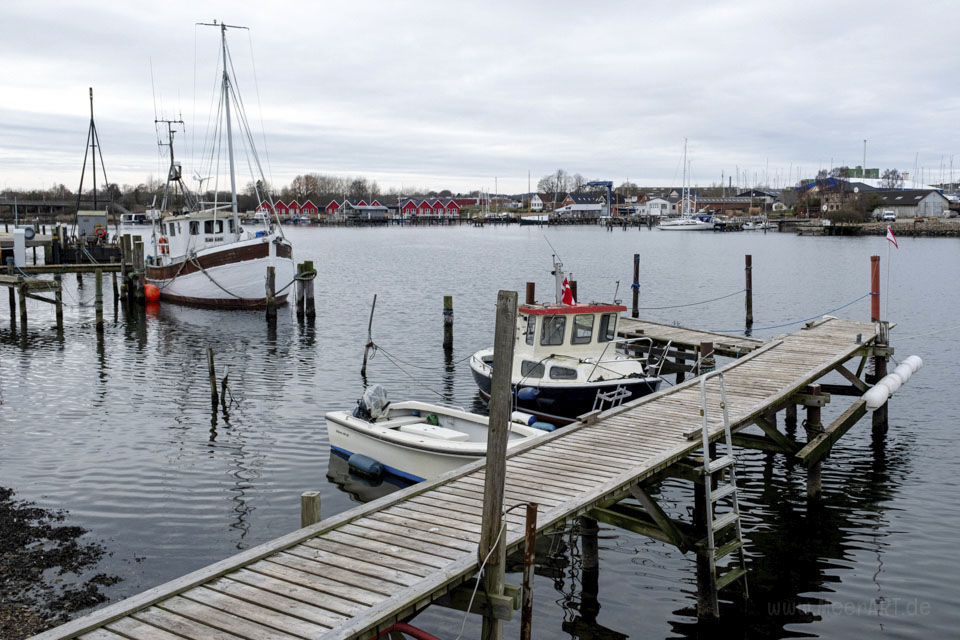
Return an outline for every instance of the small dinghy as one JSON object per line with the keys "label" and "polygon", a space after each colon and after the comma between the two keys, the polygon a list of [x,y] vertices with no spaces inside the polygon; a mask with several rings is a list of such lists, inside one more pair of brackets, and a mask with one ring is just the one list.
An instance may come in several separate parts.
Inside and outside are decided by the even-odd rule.
{"label": "small dinghy", "polygon": [[[382,385],[373,385],[366,390],[353,411],[331,411],[325,415],[331,449],[353,461],[351,467],[371,475],[378,474],[378,465],[386,472],[416,482],[437,477],[486,455],[489,417],[448,406],[416,401],[390,402]],[[537,422],[532,415],[514,411],[508,426],[508,451],[531,438],[541,436],[554,429],[552,424]]]}

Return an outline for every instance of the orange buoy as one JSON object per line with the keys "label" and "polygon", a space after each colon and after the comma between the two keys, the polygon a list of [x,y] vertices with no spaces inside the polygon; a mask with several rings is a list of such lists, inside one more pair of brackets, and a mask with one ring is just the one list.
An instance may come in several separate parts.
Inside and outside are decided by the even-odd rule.
{"label": "orange buoy", "polygon": [[157,302],[150,302],[145,305],[145,314],[152,316],[156,316],[160,314],[161,305]]}
{"label": "orange buoy", "polygon": [[160,293],[159,288],[152,284],[145,284],[144,290],[145,298],[147,302],[158,302],[160,297]]}

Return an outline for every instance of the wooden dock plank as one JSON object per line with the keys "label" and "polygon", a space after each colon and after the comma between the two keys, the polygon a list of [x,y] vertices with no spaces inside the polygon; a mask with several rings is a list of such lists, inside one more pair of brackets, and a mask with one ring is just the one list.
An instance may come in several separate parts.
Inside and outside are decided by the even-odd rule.
{"label": "wooden dock plank", "polygon": [[[249,640],[299,640],[298,637],[281,631],[275,628],[257,623],[233,613],[228,612],[179,596],[175,596],[158,605],[158,608],[198,623],[240,636]],[[247,609],[245,604],[240,611]]]}
{"label": "wooden dock plank", "polygon": [[[342,623],[346,620],[347,616],[319,607],[314,606],[307,602],[279,594],[225,578],[221,578],[210,583],[201,588],[209,588],[219,593],[225,594],[250,603],[257,604],[290,617],[311,622],[326,627],[331,628]],[[118,621],[110,624],[108,628],[115,626],[122,621]]]}
{"label": "wooden dock plank", "polygon": [[296,618],[257,604],[248,602],[204,587],[198,587],[183,594],[183,597],[223,611],[239,615],[247,619],[285,632],[301,638],[311,638],[325,632],[329,627]]}

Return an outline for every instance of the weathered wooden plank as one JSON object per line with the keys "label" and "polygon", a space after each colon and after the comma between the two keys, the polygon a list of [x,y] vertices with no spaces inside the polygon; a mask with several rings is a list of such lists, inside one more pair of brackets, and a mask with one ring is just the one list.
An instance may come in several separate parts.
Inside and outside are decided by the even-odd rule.
{"label": "weathered wooden plank", "polygon": [[212,627],[161,609],[157,607],[151,607],[142,611],[137,612],[133,617],[138,620],[165,630],[191,640],[250,640],[241,636],[222,631]]}
{"label": "weathered wooden plank", "polygon": [[367,530],[351,531],[342,529],[325,533],[322,539],[340,542],[397,558],[411,560],[417,563],[427,565],[435,569],[446,566],[449,562],[449,558],[435,556],[429,553],[425,553],[378,539],[374,536],[366,536]]}
{"label": "weathered wooden plank", "polygon": [[[275,611],[284,615],[300,619],[331,628],[340,624],[345,620],[347,616],[304,601],[227,578],[221,578],[211,582],[203,587],[231,596],[249,603],[256,604]],[[110,625],[119,624],[119,621]]]}
{"label": "weathered wooden plank", "polygon": [[299,640],[298,637],[268,626],[257,623],[240,616],[179,596],[175,596],[160,603],[157,607],[163,610],[194,621],[204,625],[216,628],[250,640]]}
{"label": "weathered wooden plank", "polygon": [[341,527],[339,531],[365,537],[370,540],[376,540],[393,546],[405,548],[414,551],[433,556],[439,560],[444,559],[448,561],[457,558],[460,551],[467,550],[456,546],[443,544],[433,541],[422,541],[412,535],[404,535],[381,530],[364,520],[363,524],[353,523]]}
{"label": "weathered wooden plank", "polygon": [[127,617],[118,620],[106,626],[105,629],[121,634],[121,637],[136,640],[183,640],[183,637],[169,632],[159,628],[137,620],[131,617]]}
{"label": "weathered wooden plank", "polygon": [[354,616],[368,608],[360,604],[335,595],[300,585],[291,583],[250,569],[240,569],[230,574],[230,579],[289,598],[319,607],[346,617]]}
{"label": "weathered wooden plank", "polygon": [[[308,547],[327,554],[318,556],[331,563],[335,558],[343,560],[352,559],[363,562],[365,566],[382,566],[385,570],[394,572],[400,575],[395,575],[393,579],[406,583],[409,579],[405,574],[418,577],[423,577],[431,572],[432,567],[418,563],[408,558],[399,558],[380,552],[354,546],[330,539],[317,538],[305,541],[301,547]],[[351,564],[345,563],[343,568],[351,568]],[[299,546],[289,550],[297,553]]]}
{"label": "weathered wooden plank", "polygon": [[301,638],[311,638],[321,634],[330,628],[278,612],[258,604],[252,603],[203,587],[199,587],[183,594],[183,597],[221,610],[279,630]]}
{"label": "weathered wooden plank", "polygon": [[420,539],[433,542],[456,549],[469,550],[478,542],[477,534],[456,529],[438,526],[415,518],[411,518],[401,515],[378,512],[363,520],[363,525],[374,527],[384,531],[393,532],[405,535],[416,536]]}
{"label": "weathered wooden plank", "polygon": [[395,589],[390,589],[385,593],[373,591],[341,580],[337,580],[311,567],[310,561],[282,554],[277,555],[250,565],[249,569],[263,575],[300,585],[311,589],[362,605],[372,605],[381,600]]}
{"label": "weathered wooden plank", "polygon": [[[81,636],[81,640],[128,640],[123,636],[112,632],[105,629],[97,629]],[[181,640],[183,639],[171,635],[170,637],[176,640]]]}

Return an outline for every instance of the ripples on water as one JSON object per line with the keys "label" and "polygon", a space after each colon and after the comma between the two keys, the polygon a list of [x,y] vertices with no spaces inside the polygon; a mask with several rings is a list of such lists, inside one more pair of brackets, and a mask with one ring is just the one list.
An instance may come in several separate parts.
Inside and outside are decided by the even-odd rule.
{"label": "ripples on water", "polygon": [[[363,388],[359,370],[370,302],[378,294],[373,339],[403,364],[400,370],[381,352],[368,364],[369,381],[383,383],[395,398],[441,399],[473,409],[482,408],[464,358],[491,342],[496,291],[536,281],[540,300],[552,293],[549,249],[539,228],[290,229],[298,260],[313,259],[318,268],[316,325],[304,328],[284,309],[274,332],[258,313],[205,311],[167,305],[139,319],[111,316],[101,343],[92,324],[93,279],[77,289],[75,276],[66,277],[65,335],[57,338],[50,307],[30,301],[30,330],[24,342],[3,320],[0,341],[0,484],[45,507],[69,509],[71,522],[87,528],[114,552],[102,569],[127,578],[107,592],[117,600],[297,528],[300,492],[321,489],[324,515],[333,515],[394,487],[367,485],[348,476],[340,459],[331,459],[322,413],[352,406]],[[889,317],[900,323],[893,340],[899,357],[918,352],[927,363],[890,405],[890,431],[881,443],[873,438],[866,418],[841,441],[823,468],[823,507],[807,509],[803,468],[762,453],[745,453],[741,476],[752,600],[723,600],[720,629],[702,629],[696,624],[694,559],[658,542],[602,525],[600,576],[582,570],[575,527],[541,539],[535,610],[536,637],[690,636],[723,633],[761,637],[808,635],[855,636],[878,632],[900,637],[953,635],[960,622],[956,600],[960,570],[954,543],[960,516],[957,499],[954,384],[960,357],[952,333],[907,340],[903,338],[951,326],[960,313],[953,280],[960,264],[957,240],[903,240],[894,258]],[[800,238],[776,234],[678,234],[574,228],[546,232],[579,285],[580,299],[610,300],[619,279],[619,296],[628,299],[634,253],[642,254],[641,306],[667,306],[716,297],[742,288],[743,253],[753,253],[756,327],[777,325],[834,308],[867,292],[869,254],[887,252],[880,238]],[[714,330],[742,325],[742,300],[737,296],[701,307],[643,312],[644,317]],[[219,377],[227,370],[235,400],[227,413],[210,410],[205,352],[213,346]],[[433,607],[418,618],[423,627],[445,636],[459,632],[461,615]],[[443,295],[455,296],[455,350],[449,357],[441,349]],[[659,497],[669,512],[685,514],[692,497],[684,484],[667,482]],[[855,319],[868,317],[867,300],[837,313]],[[824,413],[825,423],[845,408],[842,398]],[[468,620],[466,638],[479,635],[478,620]]]}

